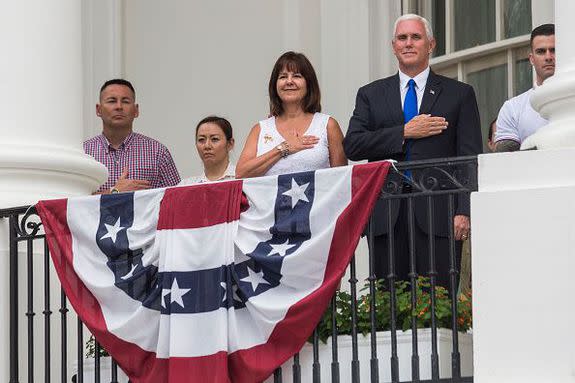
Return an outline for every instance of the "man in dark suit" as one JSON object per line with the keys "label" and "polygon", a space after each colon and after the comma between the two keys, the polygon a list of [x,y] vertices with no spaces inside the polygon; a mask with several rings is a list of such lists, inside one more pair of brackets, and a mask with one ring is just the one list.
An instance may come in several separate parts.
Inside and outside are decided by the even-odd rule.
{"label": "man in dark suit", "polygon": [[[433,73],[429,67],[429,59],[435,46],[435,41],[428,21],[417,15],[410,14],[399,17],[395,24],[392,46],[399,65],[399,72],[393,76],[373,82],[359,89],[354,110],[344,142],[344,150],[349,159],[371,161],[389,159],[401,161],[472,155],[481,153],[482,149],[479,114],[474,91],[471,86]],[[430,234],[435,254],[438,285],[449,286],[449,251],[448,230],[452,219],[456,249],[456,257],[459,264],[461,243],[470,234],[469,197],[461,195],[455,198],[453,218],[447,215],[447,197],[436,198],[433,203],[434,216],[432,234],[428,226],[426,198],[413,198],[415,222],[413,233],[415,241],[416,269],[419,275],[426,275],[430,269],[429,256]],[[408,210],[406,199],[401,202],[393,201],[391,212],[393,229],[395,272],[398,280],[407,280],[410,271],[409,252]],[[388,210],[383,200],[377,204],[374,229],[375,273],[378,278],[388,278],[388,251],[389,229],[387,223]],[[405,182],[403,191],[408,192],[410,187],[409,182]],[[417,179],[415,171],[412,176]]]}

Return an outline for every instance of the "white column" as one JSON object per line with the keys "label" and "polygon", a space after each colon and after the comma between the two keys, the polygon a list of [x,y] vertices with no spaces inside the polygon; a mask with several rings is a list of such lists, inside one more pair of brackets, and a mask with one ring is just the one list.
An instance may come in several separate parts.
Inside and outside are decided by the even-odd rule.
{"label": "white column", "polygon": [[575,104],[575,46],[571,40],[575,33],[575,25],[571,17],[575,11],[575,2],[568,0],[555,0],[556,54],[556,66],[555,75],[547,80],[543,85],[536,90],[531,99],[532,106],[544,117],[549,120],[549,124],[528,138],[522,145],[523,149],[533,148],[544,149],[566,147],[575,147]]}
{"label": "white column", "polygon": [[33,203],[39,199],[88,194],[105,181],[107,174],[105,167],[84,154],[81,145],[83,137],[83,108],[81,29],[81,1],[67,0],[51,3],[40,0],[25,0],[14,2],[4,2],[0,9],[0,33],[3,37],[2,56],[0,63],[0,161],[0,208]]}
{"label": "white column", "polygon": [[[1,3],[0,10],[0,29],[2,56],[0,63],[0,159],[0,209],[34,203],[40,199],[89,194],[107,179],[107,171],[105,167],[83,153],[81,144],[83,139],[83,105],[81,31],[81,2],[77,0],[63,0],[55,2],[48,2],[41,0],[21,0]],[[8,255],[8,227],[6,220],[0,220],[0,335],[0,380],[7,381],[8,377],[9,344]],[[20,334],[22,347],[26,328],[24,324],[25,299],[20,296]],[[21,257],[19,278],[25,275],[25,257]],[[19,368],[21,382],[25,379],[24,358]],[[53,307],[60,301],[55,292],[52,296]],[[36,357],[36,370],[43,362],[43,357]],[[34,306],[37,313],[41,312],[42,307],[39,303]],[[37,331],[41,320],[41,315],[36,315]],[[52,340],[56,341],[58,333],[54,330]],[[42,294],[36,296],[36,303],[41,300]],[[59,355],[53,355],[54,361],[59,360]],[[40,251],[38,244],[34,252]],[[41,334],[36,340],[43,339]]]}

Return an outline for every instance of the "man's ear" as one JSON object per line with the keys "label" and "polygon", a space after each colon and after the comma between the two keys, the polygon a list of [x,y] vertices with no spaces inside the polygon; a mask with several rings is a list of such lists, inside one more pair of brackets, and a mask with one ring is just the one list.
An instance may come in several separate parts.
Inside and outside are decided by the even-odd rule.
{"label": "man's ear", "polygon": [[135,104],[136,113],[135,114],[135,118],[139,116],[139,104]]}
{"label": "man's ear", "polygon": [[96,104],[96,115],[99,117],[101,117],[101,108],[100,104]]}
{"label": "man's ear", "polygon": [[435,38],[432,38],[430,41],[430,47],[429,54],[431,55],[436,46],[436,42]]}

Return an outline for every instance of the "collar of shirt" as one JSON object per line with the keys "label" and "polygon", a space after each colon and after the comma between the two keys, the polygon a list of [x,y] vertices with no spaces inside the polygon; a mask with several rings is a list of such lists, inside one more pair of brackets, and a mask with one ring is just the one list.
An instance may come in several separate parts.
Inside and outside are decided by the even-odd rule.
{"label": "collar of shirt", "polygon": [[[214,181],[218,181],[226,179],[231,179],[235,178],[235,165],[231,162],[229,162],[227,167],[225,171],[221,177]],[[199,182],[212,182],[206,177],[205,173],[200,177],[201,181]]]}
{"label": "collar of shirt", "polygon": [[195,184],[200,183],[207,183],[220,181],[225,180],[235,179],[235,165],[230,162],[223,175],[217,180],[212,181],[208,179],[204,172],[201,176],[197,176],[184,179],[179,183],[179,186],[186,186]]}
{"label": "collar of shirt", "polygon": [[[117,150],[112,147],[112,146],[104,134],[102,134],[98,136],[98,138],[105,149],[108,154],[111,150]],[[118,149],[124,149],[128,147],[132,142],[136,133],[132,132],[124,139],[124,141],[119,145]]]}
{"label": "collar of shirt", "polygon": [[[430,71],[429,65],[425,70],[421,72],[412,79],[415,81],[415,87],[417,95],[418,109],[420,108],[425,88]],[[399,70],[399,78],[401,99],[401,103],[403,106],[408,87],[408,83],[411,78]]]}

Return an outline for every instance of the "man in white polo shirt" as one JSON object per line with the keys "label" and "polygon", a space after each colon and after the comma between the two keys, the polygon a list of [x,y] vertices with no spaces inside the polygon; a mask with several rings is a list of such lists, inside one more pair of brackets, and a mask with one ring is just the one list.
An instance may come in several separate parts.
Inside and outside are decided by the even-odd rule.
{"label": "man in white polo shirt", "polygon": [[[497,118],[497,125],[495,141],[496,143],[495,152],[506,152],[519,150],[521,144],[526,138],[534,133],[549,122],[543,118],[531,107],[530,99],[535,88],[533,88],[505,102],[502,107]],[[529,59],[536,73],[536,86],[540,86],[545,80],[553,75],[555,70],[555,36],[554,24],[545,24],[535,28],[531,34],[531,51],[529,55]]]}

